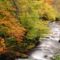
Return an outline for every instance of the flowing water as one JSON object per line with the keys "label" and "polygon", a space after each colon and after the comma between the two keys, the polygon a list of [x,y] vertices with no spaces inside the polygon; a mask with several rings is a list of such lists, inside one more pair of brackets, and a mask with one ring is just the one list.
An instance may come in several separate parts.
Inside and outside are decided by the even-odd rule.
{"label": "flowing water", "polygon": [[32,51],[32,53],[29,58],[31,59],[29,60],[51,60],[52,56],[53,58],[55,54],[56,55],[59,51],[60,53],[59,49],[60,51],[60,40],[59,42],[60,38],[60,25],[58,23],[54,22],[52,23],[50,23],[49,26],[51,30],[51,33],[46,37],[44,39],[41,44],[37,46],[37,47],[34,51],[33,53]]}

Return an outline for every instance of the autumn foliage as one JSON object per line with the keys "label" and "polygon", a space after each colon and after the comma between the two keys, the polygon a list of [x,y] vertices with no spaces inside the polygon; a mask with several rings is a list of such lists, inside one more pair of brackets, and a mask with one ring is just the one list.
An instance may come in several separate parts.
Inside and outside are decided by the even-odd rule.
{"label": "autumn foliage", "polygon": [[14,37],[15,38],[17,43],[19,42],[20,44],[21,40],[22,42],[26,31],[26,29],[22,27],[20,23],[16,20],[17,19],[13,17],[15,16],[13,16],[7,11],[1,11],[0,9],[0,15],[4,15],[3,18],[0,19],[0,53],[3,52],[5,52],[6,48],[8,51],[8,48],[6,46],[6,40],[5,39],[9,37]]}
{"label": "autumn foliage", "polygon": [[7,54],[8,56],[8,53],[10,57],[11,56],[10,53],[11,53],[15,56],[24,57],[28,57],[28,53],[34,48],[35,48],[39,41],[41,41],[40,38],[44,37],[49,33],[49,29],[48,24],[50,21],[54,21],[57,15],[57,13],[50,4],[52,3],[52,0],[0,0],[0,54]]}

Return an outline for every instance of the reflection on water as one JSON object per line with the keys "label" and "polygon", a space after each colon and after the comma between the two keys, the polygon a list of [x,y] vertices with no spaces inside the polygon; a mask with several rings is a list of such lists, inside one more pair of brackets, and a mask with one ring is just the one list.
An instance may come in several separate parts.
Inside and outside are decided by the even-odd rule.
{"label": "reflection on water", "polygon": [[59,39],[60,35],[60,29],[59,25],[55,22],[51,23],[50,22],[51,33],[43,40],[45,41],[41,41],[43,42],[38,46],[37,47],[34,51],[30,56],[31,60],[51,60],[51,59],[55,54],[59,52],[60,48],[59,50],[60,46],[60,42],[59,41],[60,37]]}

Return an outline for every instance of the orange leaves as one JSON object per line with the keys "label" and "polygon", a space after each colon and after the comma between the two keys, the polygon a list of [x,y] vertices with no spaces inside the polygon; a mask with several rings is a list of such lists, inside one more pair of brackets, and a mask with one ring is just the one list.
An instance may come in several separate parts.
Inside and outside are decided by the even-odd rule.
{"label": "orange leaves", "polygon": [[19,22],[18,24],[18,20],[15,20],[17,19],[13,16],[7,11],[0,11],[0,13],[1,13],[6,16],[2,19],[0,19],[0,25],[2,25],[2,24],[6,26],[7,28],[8,26],[8,31],[6,31],[9,36],[14,36],[15,37],[17,41],[22,41],[26,31],[25,28],[23,28],[20,24]]}
{"label": "orange leaves", "polygon": [[45,2],[51,5],[53,2],[53,0],[44,0]]}
{"label": "orange leaves", "polygon": [[[26,29],[25,28],[21,26],[21,25],[15,17],[10,14],[10,12],[6,11],[1,11],[0,9],[0,14],[4,15],[5,16],[1,19],[0,20],[0,54],[4,53],[3,54],[6,52],[10,51],[9,48],[11,47],[8,46],[7,48],[7,44],[9,44],[11,42],[8,40],[10,42],[6,43],[6,39],[10,37],[14,37],[16,41],[16,42],[13,41],[13,43],[16,43],[17,41],[17,45],[19,43],[21,43],[21,40],[22,42],[26,31]],[[6,34],[9,36],[7,37],[3,37],[5,36],[1,37],[2,34],[6,35],[3,33],[5,33],[6,31]],[[2,25],[2,29],[1,27]],[[14,44],[13,45],[14,47]],[[18,47],[19,46],[17,46],[17,47]],[[12,50],[12,49],[11,48],[11,50]],[[20,45],[20,44],[19,44],[19,45]]]}

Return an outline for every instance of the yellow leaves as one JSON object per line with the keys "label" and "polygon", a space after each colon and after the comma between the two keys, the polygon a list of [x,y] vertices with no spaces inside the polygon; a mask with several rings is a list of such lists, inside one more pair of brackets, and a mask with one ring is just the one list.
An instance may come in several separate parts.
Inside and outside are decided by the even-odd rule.
{"label": "yellow leaves", "polygon": [[40,20],[41,21],[34,24],[36,25],[34,25],[36,29],[39,28],[40,33],[40,37],[43,36],[44,38],[44,33],[46,36],[49,32],[48,23],[48,21],[44,21]]}
{"label": "yellow leaves", "polygon": [[[41,16],[42,15],[43,17],[43,14],[47,14],[47,15],[49,19],[50,20],[54,20],[57,14],[57,10],[56,12],[55,10],[52,6],[47,3],[42,2],[38,7],[37,5],[38,9],[36,9],[38,14]],[[39,8],[39,6],[40,6],[40,7]]]}
{"label": "yellow leaves", "polygon": [[50,5],[49,4],[44,2],[45,1],[39,0],[40,1],[37,0],[33,2],[31,2],[31,4],[32,10],[36,12],[34,13],[37,13],[41,16],[43,16],[43,14],[47,14],[47,15],[49,19],[50,20],[54,20],[57,15],[57,11]]}
{"label": "yellow leaves", "polygon": [[[44,2],[44,0],[38,0],[40,1],[36,0],[19,0],[21,1],[17,0],[17,6],[19,6],[20,8],[19,9],[20,13],[19,14],[20,18],[24,18],[23,16],[27,16],[28,14],[28,18],[30,13],[30,16],[34,14],[32,14],[33,12],[36,16],[38,15],[38,17],[41,16],[43,16],[43,14],[47,14],[49,20],[55,20],[55,19],[57,15],[57,11],[55,11],[55,10],[52,6],[47,3]],[[21,7],[21,6],[22,6],[23,7]],[[22,19],[22,20],[23,20],[24,19]],[[37,15],[36,15],[36,14],[37,14]]]}
{"label": "yellow leaves", "polygon": [[0,37],[0,45],[1,43],[0,47],[5,46],[4,41],[5,43],[4,39]]}
{"label": "yellow leaves", "polygon": [[4,39],[0,37],[0,53],[2,53],[2,51],[3,53],[5,46],[6,48],[5,43]]}
{"label": "yellow leaves", "polygon": [[45,4],[45,8],[44,11],[48,16],[49,19],[55,19],[57,15],[57,11],[50,5],[49,6],[46,2]]}
{"label": "yellow leaves", "polygon": [[28,45],[26,49],[31,49],[35,47],[35,45],[34,44],[30,44],[29,47]]}

